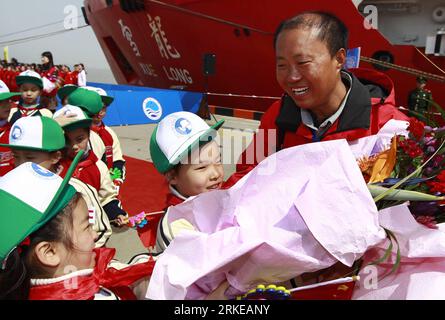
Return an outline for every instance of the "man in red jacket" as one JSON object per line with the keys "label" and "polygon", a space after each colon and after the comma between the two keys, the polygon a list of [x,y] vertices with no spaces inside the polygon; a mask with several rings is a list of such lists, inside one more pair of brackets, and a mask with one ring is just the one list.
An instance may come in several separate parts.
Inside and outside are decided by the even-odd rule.
{"label": "man in red jacket", "polygon": [[281,149],[313,142],[340,139],[351,141],[377,133],[382,126],[391,119],[407,120],[407,116],[395,109],[393,83],[387,76],[372,70],[355,69],[354,74],[343,69],[345,63],[348,34],[347,27],[336,17],[326,12],[305,12],[283,22],[278,28],[275,34],[276,66],[276,76],[278,82],[285,92],[282,98],[274,103],[263,116],[259,127],[260,131],[255,135],[252,143],[243,153],[237,166],[237,173],[230,179],[236,181],[266,157]]}

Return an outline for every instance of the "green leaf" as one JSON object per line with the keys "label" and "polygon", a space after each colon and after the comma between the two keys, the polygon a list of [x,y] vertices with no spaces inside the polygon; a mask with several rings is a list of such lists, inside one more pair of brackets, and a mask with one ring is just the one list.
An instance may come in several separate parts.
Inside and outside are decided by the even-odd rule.
{"label": "green leaf", "polygon": [[396,260],[394,265],[389,274],[395,273],[400,266],[401,258],[400,246],[397,239],[393,233],[393,232],[387,229],[385,229],[387,235],[395,241],[397,245]]}
{"label": "green leaf", "polygon": [[396,272],[400,266],[401,260],[401,256],[400,247],[397,239],[393,233],[393,232],[389,230],[384,228],[386,234],[389,241],[390,242],[388,247],[385,251],[382,257],[378,259],[367,264],[367,266],[372,265],[377,265],[382,263],[388,260],[391,256],[394,246],[394,241],[397,245],[396,258],[394,265],[392,267],[390,272],[386,274],[382,277],[381,276],[380,281],[391,274]]}
{"label": "green leaf", "polygon": [[367,184],[368,188],[372,196],[375,198],[379,197],[379,200],[404,201],[440,201],[445,200],[445,196],[437,196],[425,193],[414,191],[402,189],[398,189],[388,188],[371,184]]}
{"label": "green leaf", "polygon": [[[428,118],[422,113],[417,112],[413,110],[410,110],[408,111],[410,116],[413,116],[425,123],[430,123],[432,122],[428,120],[430,119]],[[426,100],[425,98],[424,100]]]}
{"label": "green leaf", "polygon": [[429,102],[441,115],[443,120],[444,119],[445,121],[445,110],[438,104],[434,101],[433,100],[425,99],[423,99]]}
{"label": "green leaf", "polygon": [[374,261],[369,263],[368,265],[377,265],[384,262],[385,261],[389,258],[392,252],[393,247],[393,243],[389,236],[388,237],[390,243],[388,247],[385,251],[384,255],[380,258]]}

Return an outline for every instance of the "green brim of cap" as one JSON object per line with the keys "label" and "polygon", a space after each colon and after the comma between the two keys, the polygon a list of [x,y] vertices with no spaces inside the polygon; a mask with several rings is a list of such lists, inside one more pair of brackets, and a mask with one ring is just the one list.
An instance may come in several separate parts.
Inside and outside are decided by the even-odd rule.
{"label": "green brim of cap", "polygon": [[66,97],[70,95],[72,93],[80,87],[73,85],[68,85],[61,88],[57,91],[57,96],[58,96],[60,100],[62,100]]}
{"label": "green brim of cap", "polygon": [[90,128],[92,124],[93,119],[83,119],[85,120],[80,120],[76,122],[71,123],[61,127],[65,131],[72,131],[81,128]]}
{"label": "green brim of cap", "polygon": [[25,83],[30,83],[35,85],[41,88],[42,89],[44,88],[43,81],[40,79],[34,77],[26,76],[17,76],[16,79],[16,84],[20,86],[21,85]]}
{"label": "green brim of cap", "polygon": [[0,101],[8,100],[9,99],[16,96],[20,96],[21,94],[22,93],[17,93],[9,92],[11,93],[5,92],[4,93],[0,93]]}
{"label": "green brim of cap", "polygon": [[[0,247],[0,263],[4,261],[17,245],[30,235],[39,229],[66,207],[77,192],[75,188],[69,184],[72,175],[83,154],[81,150],[76,156],[67,172],[67,173],[53,199],[43,214],[26,203],[0,189],[0,196],[3,208],[13,208],[14,212],[20,212],[21,214],[12,214],[8,216],[8,223],[4,223],[1,228]],[[23,232],[17,233],[17,230],[23,230]]]}
{"label": "green brim of cap", "polygon": [[[150,148],[150,152],[152,159],[153,163],[158,171],[161,173],[165,173],[174,168],[183,159],[194,150],[198,147],[204,145],[213,140],[216,136],[216,131],[224,124],[225,120],[220,120],[203,133],[196,137],[196,139],[191,143],[187,149],[186,149],[171,162],[166,158],[163,152],[160,148],[156,140],[157,126],[155,129],[151,137]],[[201,139],[206,136],[209,139]]]}
{"label": "green brim of cap", "polygon": [[12,149],[19,150],[40,151],[45,152],[53,152],[61,150],[66,146],[64,146],[61,148],[38,148],[34,147],[22,146],[7,144],[0,144],[0,146],[5,147]]}
{"label": "green brim of cap", "polygon": [[111,105],[113,103],[114,99],[114,97],[106,96],[101,96],[102,102],[107,106]]}

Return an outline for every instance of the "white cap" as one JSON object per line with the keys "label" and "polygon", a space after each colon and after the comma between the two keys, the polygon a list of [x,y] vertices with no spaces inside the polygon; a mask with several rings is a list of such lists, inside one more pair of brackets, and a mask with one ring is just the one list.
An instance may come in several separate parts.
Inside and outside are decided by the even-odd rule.
{"label": "white cap", "polygon": [[36,85],[43,89],[44,87],[43,81],[41,77],[37,72],[31,70],[27,70],[23,72],[22,72],[16,77],[16,81],[17,85],[21,85],[24,83],[31,83]]}
{"label": "white cap", "polygon": [[209,142],[216,136],[216,132],[223,124],[225,120],[221,120],[211,127],[202,119],[195,114],[183,111],[172,113],[161,120],[151,137],[150,150],[152,161],[159,172],[164,173],[168,171],[176,165],[186,156],[189,151],[202,144]]}
{"label": "white cap", "polygon": [[20,93],[11,93],[8,87],[4,82],[0,80],[0,101],[6,100],[11,98],[11,97],[20,95]]}
{"label": "white cap", "polygon": [[53,118],[63,129],[68,131],[73,130],[80,127],[91,127],[92,119],[86,115],[86,113],[80,108],[76,106],[71,105],[67,105],[55,112]]}

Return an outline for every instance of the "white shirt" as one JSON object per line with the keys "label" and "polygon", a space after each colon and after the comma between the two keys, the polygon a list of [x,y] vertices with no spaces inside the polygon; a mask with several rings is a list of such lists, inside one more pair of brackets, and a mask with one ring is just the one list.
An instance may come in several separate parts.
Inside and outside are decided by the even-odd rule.
{"label": "white shirt", "polygon": [[78,86],[83,87],[87,85],[86,74],[85,70],[82,70],[78,75]]}
{"label": "white shirt", "polygon": [[330,117],[321,123],[319,127],[316,127],[314,121],[310,112],[304,109],[301,109],[301,117],[302,121],[305,125],[311,129],[316,132],[326,132],[331,126],[340,116],[345,106],[351,90],[352,84],[352,77],[348,74],[342,71],[342,79],[349,83],[349,88],[343,100],[340,105],[339,109]]}

